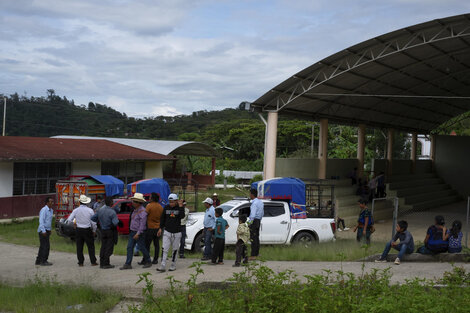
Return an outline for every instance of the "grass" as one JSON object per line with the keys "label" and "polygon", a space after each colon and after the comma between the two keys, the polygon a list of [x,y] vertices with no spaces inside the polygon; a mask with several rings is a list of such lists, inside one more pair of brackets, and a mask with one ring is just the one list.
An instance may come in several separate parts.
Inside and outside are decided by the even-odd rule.
{"label": "grass", "polygon": [[[363,248],[354,240],[339,239],[334,242],[330,242],[315,244],[310,247],[305,247],[297,245],[287,246],[283,245],[275,246],[277,245],[269,246],[265,245],[261,246],[260,254],[262,260],[285,261],[351,261],[363,258],[366,254],[368,255],[382,252],[385,243],[379,242],[372,242],[367,251]],[[39,247],[39,242],[37,233],[38,219],[33,220],[25,221],[20,223],[4,224],[0,224],[0,240],[6,242],[21,245]],[[52,250],[64,252],[75,253],[76,249],[75,243],[67,238],[59,237],[54,230],[50,238]],[[119,255],[126,255],[127,237],[121,236],[118,243],[115,247],[114,254]],[[224,255],[227,260],[235,260],[235,250],[233,246],[227,246]],[[185,254],[189,258],[200,258],[201,255],[188,252]],[[96,254],[99,255],[100,243],[95,243]],[[151,251],[151,257],[153,254],[153,245]],[[87,254],[85,245],[85,255]]]}
{"label": "grass", "polygon": [[98,313],[106,312],[117,304],[121,299],[120,295],[101,292],[86,286],[75,286],[65,285],[49,281],[44,281],[36,280],[23,287],[15,287],[9,286],[0,282],[0,312],[6,312],[27,313],[31,312],[44,313],[52,313],[75,312]]}

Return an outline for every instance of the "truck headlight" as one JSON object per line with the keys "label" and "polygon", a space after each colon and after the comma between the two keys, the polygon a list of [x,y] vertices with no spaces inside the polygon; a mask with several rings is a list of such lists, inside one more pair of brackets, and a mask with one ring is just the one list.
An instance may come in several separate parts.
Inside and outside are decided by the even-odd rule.
{"label": "truck headlight", "polygon": [[191,226],[195,224],[198,220],[194,218],[190,218],[192,219],[188,219],[186,225],[187,226]]}

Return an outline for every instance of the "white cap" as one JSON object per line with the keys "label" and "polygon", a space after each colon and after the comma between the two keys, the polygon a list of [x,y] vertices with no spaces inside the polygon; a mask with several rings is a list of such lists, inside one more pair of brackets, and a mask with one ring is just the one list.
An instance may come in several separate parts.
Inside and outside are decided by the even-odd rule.
{"label": "white cap", "polygon": [[90,198],[85,195],[80,195],[79,202],[85,204],[87,204],[91,202],[91,198]]}
{"label": "white cap", "polygon": [[217,192],[216,194],[215,192],[213,195],[214,198],[214,196],[218,196]]}
{"label": "white cap", "polygon": [[213,204],[213,200],[212,199],[208,197],[209,198],[206,198],[203,202],[203,203],[207,203],[211,205]]}
{"label": "white cap", "polygon": [[173,193],[169,195],[168,200],[178,200],[178,195]]}

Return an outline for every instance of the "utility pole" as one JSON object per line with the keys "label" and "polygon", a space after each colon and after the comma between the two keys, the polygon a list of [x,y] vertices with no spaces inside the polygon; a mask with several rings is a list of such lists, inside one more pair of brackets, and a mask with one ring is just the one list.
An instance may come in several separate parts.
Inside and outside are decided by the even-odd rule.
{"label": "utility pole", "polygon": [[4,112],[3,121],[3,125],[2,136],[5,136],[6,119],[6,97],[4,97],[4,107],[3,114]]}

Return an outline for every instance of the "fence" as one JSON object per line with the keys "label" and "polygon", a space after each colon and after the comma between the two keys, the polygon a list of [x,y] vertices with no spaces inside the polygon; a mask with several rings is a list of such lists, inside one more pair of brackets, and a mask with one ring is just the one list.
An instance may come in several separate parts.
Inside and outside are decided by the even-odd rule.
{"label": "fence", "polygon": [[333,218],[335,215],[335,185],[318,182],[316,183],[306,183],[306,205],[307,217],[311,218],[318,217],[326,217]]}
{"label": "fence", "polygon": [[374,219],[376,221],[383,219],[392,219],[392,231],[391,229],[392,238],[395,234],[396,230],[396,225],[398,216],[399,200],[397,197],[386,197],[384,198],[374,198],[372,201],[371,212]]}

